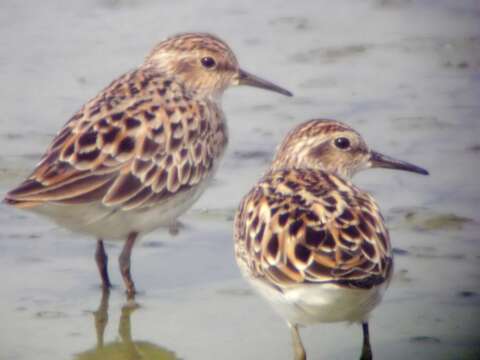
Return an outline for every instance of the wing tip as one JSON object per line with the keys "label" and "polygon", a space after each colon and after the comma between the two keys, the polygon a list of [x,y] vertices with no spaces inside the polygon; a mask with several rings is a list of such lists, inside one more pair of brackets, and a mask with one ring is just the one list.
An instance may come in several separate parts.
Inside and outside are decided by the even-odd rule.
{"label": "wing tip", "polygon": [[16,199],[10,195],[12,193],[8,192],[2,202],[4,204],[18,208],[26,209],[34,207],[38,205],[40,203],[34,201],[22,200]]}
{"label": "wing tip", "polygon": [[2,203],[19,208],[29,208],[38,205],[38,202],[28,199],[28,196],[33,192],[38,189],[41,185],[38,181],[29,179],[23,182],[19,185],[5,194],[5,196],[2,201]]}

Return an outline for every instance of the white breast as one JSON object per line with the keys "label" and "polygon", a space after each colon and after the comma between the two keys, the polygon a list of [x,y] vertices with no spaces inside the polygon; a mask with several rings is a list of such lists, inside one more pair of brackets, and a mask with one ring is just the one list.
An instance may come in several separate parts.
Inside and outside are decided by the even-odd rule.
{"label": "white breast", "polygon": [[369,314],[381,300],[384,293],[388,285],[388,281],[376,287],[369,289],[354,289],[344,288],[331,284],[302,284],[282,292],[268,285],[263,281],[249,278],[249,280],[254,286],[273,306],[278,313],[289,322],[293,324],[304,325],[326,322],[359,322],[368,319]]}

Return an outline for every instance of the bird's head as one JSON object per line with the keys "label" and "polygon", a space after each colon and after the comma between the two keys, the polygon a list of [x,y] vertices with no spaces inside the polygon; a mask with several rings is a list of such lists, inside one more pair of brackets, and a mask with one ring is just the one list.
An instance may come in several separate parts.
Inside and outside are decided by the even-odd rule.
{"label": "bird's head", "polygon": [[201,96],[218,97],[231,85],[247,85],[261,88],[280,93],[284,95],[291,96],[290,92],[268,81],[255,76],[241,69],[233,52],[227,44],[213,35],[202,33],[186,33],[173,36],[157,45],[146,58],[145,64],[172,75],[185,86],[187,91],[191,91]]}
{"label": "bird's head", "polygon": [[392,158],[375,151],[371,150],[359,133],[344,123],[332,120],[311,120],[300,125],[291,131],[279,147],[272,164],[272,169],[288,168],[292,167],[299,168],[312,168],[334,173],[346,178],[350,178],[356,173],[362,170],[372,168],[387,168],[408,171],[428,176],[428,171],[410,163]]}

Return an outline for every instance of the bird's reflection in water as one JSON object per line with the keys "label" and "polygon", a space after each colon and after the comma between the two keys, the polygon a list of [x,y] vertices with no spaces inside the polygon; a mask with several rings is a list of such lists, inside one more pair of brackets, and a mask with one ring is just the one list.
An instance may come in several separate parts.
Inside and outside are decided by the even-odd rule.
{"label": "bird's reflection in water", "polygon": [[98,310],[94,313],[97,344],[95,348],[79,354],[74,359],[76,360],[174,360],[178,359],[174,353],[150,342],[144,341],[133,341],[131,331],[131,316],[137,307],[130,304],[123,306],[121,313],[118,329],[120,340],[113,341],[105,344],[104,339],[104,334],[108,321],[109,292],[104,290]]}

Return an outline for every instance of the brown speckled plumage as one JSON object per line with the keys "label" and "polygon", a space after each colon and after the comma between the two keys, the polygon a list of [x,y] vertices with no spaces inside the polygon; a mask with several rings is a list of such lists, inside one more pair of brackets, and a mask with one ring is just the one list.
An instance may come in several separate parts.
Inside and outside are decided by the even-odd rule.
{"label": "brown speckled plumage", "polygon": [[384,225],[378,206],[372,197],[336,175],[308,169],[286,169],[271,172],[258,182],[243,201],[235,221],[236,235],[236,257],[248,269],[252,277],[261,278],[280,289],[306,283],[319,284],[331,283],[340,286],[356,288],[369,288],[388,280],[392,266],[392,256],[388,233]]}
{"label": "brown speckled plumage", "polygon": [[236,214],[234,222],[235,256],[242,273],[274,306],[277,311],[287,320],[291,329],[296,360],[304,360],[306,356],[297,326],[325,322],[347,321],[362,322],[364,334],[363,360],[371,359],[368,329],[368,315],[379,302],[390,281],[393,270],[393,257],[388,232],[379,208],[372,196],[356,187],[347,179],[359,171],[371,167],[388,167],[426,174],[426,170],[372,151],[357,132],[344,123],[332,120],[311,120],[296,127],[287,135],[277,151],[270,168],[243,199]]}
{"label": "brown speckled plumage", "polygon": [[170,77],[156,73],[151,69],[147,68],[142,71],[134,71],[116,80],[97,97],[88,102],[64,127],[55,138],[35,170],[24,183],[7,195],[9,201],[25,207],[34,206],[38,203],[53,201],[60,203],[76,204],[98,200],[106,206],[113,206],[126,210],[151,206],[176,193],[197,185],[209,174],[213,165],[221,156],[227,143],[227,134],[221,109],[209,99],[192,99],[182,86]]}
{"label": "brown speckled plumage", "polygon": [[130,274],[130,254],[137,236],[151,231],[161,226],[168,226],[198,199],[217,168],[228,141],[226,124],[220,101],[224,91],[231,85],[250,85],[292,96],[288,91],[246,72],[239,67],[236,57],[226,43],[211,34],[187,33],[171,37],[155,47],[140,67],[118,78],[82,107],[61,129],[32,173],[25,181],[6,195],[5,202],[20,208],[27,208],[47,216],[67,228],[96,236],[98,240],[96,258],[104,288],[110,288],[103,238],[116,238],[127,239],[119,259],[121,272],[129,295],[133,296],[135,290]]}

